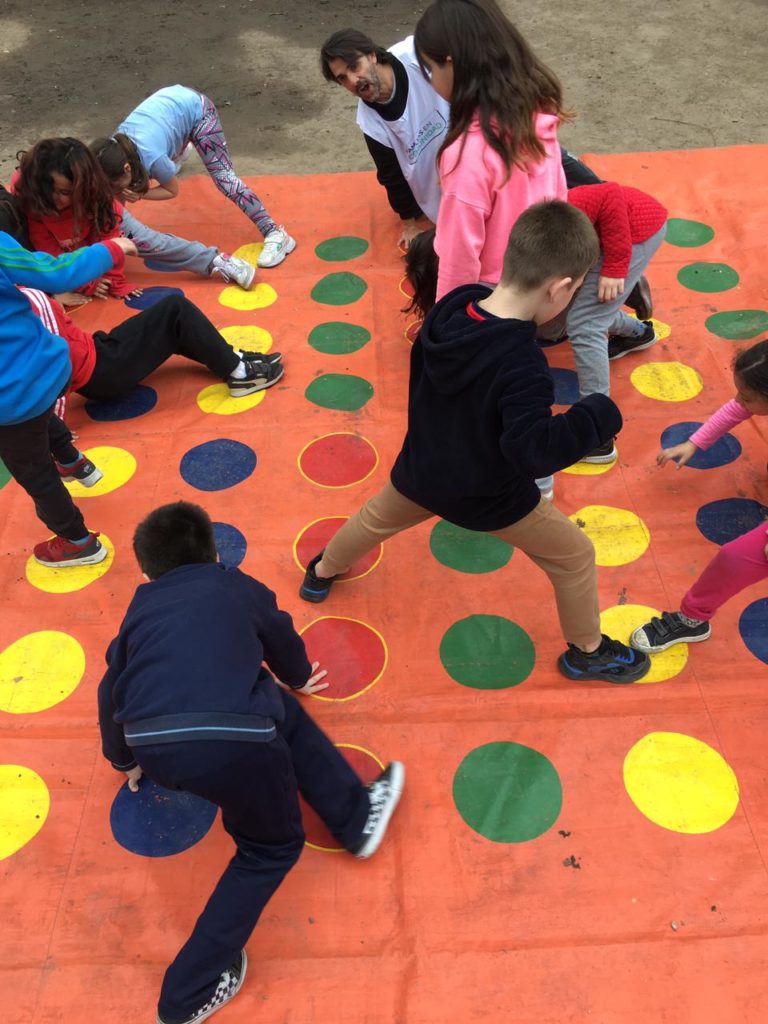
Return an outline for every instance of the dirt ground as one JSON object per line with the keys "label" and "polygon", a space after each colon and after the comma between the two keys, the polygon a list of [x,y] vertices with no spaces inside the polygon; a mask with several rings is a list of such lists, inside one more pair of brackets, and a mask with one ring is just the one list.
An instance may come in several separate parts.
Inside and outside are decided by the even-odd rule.
{"label": "dirt ground", "polygon": [[[333,30],[351,25],[364,29],[378,42],[386,46],[410,33],[426,2],[359,0],[355,5],[334,0],[165,0],[160,4],[143,0],[128,5],[109,0],[96,4],[88,0],[3,0],[0,12],[0,172],[6,179],[13,168],[15,152],[48,135],[70,134],[87,140],[113,130],[123,115],[156,88],[177,82],[192,85],[209,94],[219,108],[236,164],[242,174],[293,173],[364,169],[371,165],[361,137],[354,125],[354,100],[340,88],[325,83],[318,68],[318,47]],[[768,141],[767,0],[671,0],[649,5],[645,15],[634,0],[552,0],[537,6],[501,0],[504,7],[564,83],[568,103],[579,112],[575,123],[562,130],[562,141],[578,152],[610,152],[718,146]]]}

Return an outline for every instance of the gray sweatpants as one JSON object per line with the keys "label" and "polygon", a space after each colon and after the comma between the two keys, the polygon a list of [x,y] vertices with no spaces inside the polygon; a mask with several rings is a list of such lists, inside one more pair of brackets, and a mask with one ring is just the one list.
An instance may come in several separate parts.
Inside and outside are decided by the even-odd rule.
{"label": "gray sweatpants", "polygon": [[133,240],[136,245],[140,258],[164,264],[168,271],[188,271],[205,276],[210,275],[211,264],[218,251],[216,247],[206,246],[199,242],[187,240],[171,234],[160,232],[150,228],[139,221],[126,209],[123,214],[121,234]]}

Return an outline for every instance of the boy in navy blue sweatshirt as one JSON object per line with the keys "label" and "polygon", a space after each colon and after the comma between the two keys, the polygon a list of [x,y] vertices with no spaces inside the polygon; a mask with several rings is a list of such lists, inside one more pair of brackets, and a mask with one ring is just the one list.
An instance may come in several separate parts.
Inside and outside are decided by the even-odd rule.
{"label": "boy in navy blue sweatshirt", "polygon": [[464,528],[492,533],[520,549],[548,575],[554,588],[561,627],[569,648],[558,659],[559,670],[571,680],[600,679],[615,683],[633,682],[648,673],[650,662],[625,645],[601,634],[594,548],[587,535],[541,495],[535,481],[571,465],[615,435],[623,425],[619,410],[607,396],[592,393],[560,415],[553,415],[554,388],[546,359],[536,342],[537,328],[565,309],[599,254],[599,243],[592,224],[581,211],[559,200],[534,204],[519,217],[510,235],[500,282],[494,290],[481,285],[460,286],[442,298],[428,314],[411,354],[407,435],[391,472],[390,482],[336,533],[324,551],[310,561],[299,595],[316,603],[326,599],[333,582],[368,550],[397,533],[437,515]]}
{"label": "boy in navy blue sweatshirt", "polygon": [[302,851],[304,839],[298,796],[300,792],[344,848],[361,859],[371,855],[380,843],[404,785],[404,766],[394,761],[367,788],[289,690],[309,695],[327,687],[318,663],[311,665],[289,615],[277,608],[275,595],[256,579],[218,564],[211,520],[201,507],[181,501],[155,510],[137,526],[133,550],[148,582],[137,589],[118,633],[107,651],[107,671],[99,687],[99,715],[104,755],[117,770],[127,773],[130,790],[136,791],[143,773],[165,788],[188,791],[220,806],[223,824],[238,850],[220,879],[188,939],[165,974],[158,1006],[157,1024],[189,1024],[206,1019],[235,995],[243,983],[247,961],[244,947],[262,911]]}

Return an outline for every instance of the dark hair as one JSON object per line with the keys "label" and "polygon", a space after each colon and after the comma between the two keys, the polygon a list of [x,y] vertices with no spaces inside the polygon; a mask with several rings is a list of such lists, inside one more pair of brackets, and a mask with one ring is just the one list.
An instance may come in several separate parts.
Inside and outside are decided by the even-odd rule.
{"label": "dark hair", "polygon": [[513,226],[505,253],[500,283],[504,285],[512,285],[523,291],[532,291],[554,277],[578,279],[594,265],[600,254],[598,237],[588,217],[578,208],[560,200],[549,200],[533,204],[522,213]]}
{"label": "dark hair", "polygon": [[739,352],[733,362],[733,370],[734,376],[738,376],[743,384],[752,391],[764,397],[768,397],[768,337]]}
{"label": "dark hair", "polygon": [[185,501],[180,501],[157,508],[143,519],[136,529],[133,539],[133,551],[142,570],[152,581],[182,565],[217,562],[217,554],[212,523],[208,514],[201,506]]}
{"label": "dark hair", "polygon": [[327,81],[332,82],[336,81],[330,66],[331,60],[342,59],[346,65],[352,67],[356,63],[360,56],[374,53],[379,63],[388,64],[392,63],[392,55],[385,49],[375,44],[372,39],[359,30],[349,28],[333,33],[321,46],[320,57],[322,74]]}
{"label": "dark hair", "polygon": [[90,148],[99,162],[110,184],[123,176],[126,162],[130,167],[131,180],[127,188],[142,196],[149,190],[149,175],[143,165],[136,145],[127,135],[118,132],[114,136],[98,138],[90,144]]}
{"label": "dark hair", "polygon": [[418,21],[414,35],[417,56],[423,73],[428,77],[424,56],[442,66],[451,57],[454,75],[450,109],[450,123],[440,153],[467,132],[473,119],[477,117],[487,143],[503,160],[509,174],[514,165],[544,158],[545,150],[536,133],[534,118],[538,112],[553,114],[566,121],[573,115],[563,110],[561,85],[556,75],[540,61],[516,27],[507,19],[494,0],[435,0]]}
{"label": "dark hair", "polygon": [[422,320],[435,305],[438,274],[438,258],[434,248],[435,228],[418,233],[412,240],[404,257],[407,278],[414,292],[409,305],[402,310],[407,314],[415,313]]}
{"label": "dark hair", "polygon": [[77,227],[83,234],[75,240],[81,245],[88,244],[113,231],[117,224],[112,193],[104,172],[88,147],[77,139],[66,137],[40,140],[31,150],[18,152],[19,176],[14,188],[25,217],[40,217],[56,212],[53,196],[52,173],[56,172],[72,184],[72,214]]}
{"label": "dark hair", "polygon": [[27,225],[17,197],[7,190],[4,186],[0,185],[0,230],[7,233],[26,249],[31,248],[28,236]]}

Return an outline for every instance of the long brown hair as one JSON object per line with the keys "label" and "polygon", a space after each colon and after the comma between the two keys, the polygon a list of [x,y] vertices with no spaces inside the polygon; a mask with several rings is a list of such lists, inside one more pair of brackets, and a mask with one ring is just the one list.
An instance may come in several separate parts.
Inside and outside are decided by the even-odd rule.
{"label": "long brown hair", "polygon": [[19,176],[14,188],[25,217],[40,217],[58,213],[53,198],[52,173],[57,173],[70,182],[72,187],[71,208],[74,221],[85,233],[77,241],[85,243],[113,231],[117,224],[117,216],[114,210],[114,201],[108,181],[97,160],[85,144],[71,137],[44,139],[35,144],[31,150],[18,152]]}
{"label": "long brown hair", "polygon": [[143,196],[149,189],[149,175],[143,165],[137,148],[133,140],[123,133],[117,133],[113,136],[98,138],[91,143],[90,147],[110,182],[114,182],[123,176],[126,163],[130,167],[131,180],[126,189]]}
{"label": "long brown hair", "polygon": [[534,116],[540,112],[553,114],[565,121],[573,116],[563,109],[562,89],[558,78],[535,54],[520,32],[507,18],[494,0],[435,0],[416,24],[414,39],[417,55],[423,73],[428,77],[424,56],[441,66],[451,57],[454,75],[449,128],[439,153],[467,132],[473,119],[477,117],[487,143],[502,158],[509,174],[514,165],[523,166],[526,161],[542,159],[546,153],[535,129]]}

